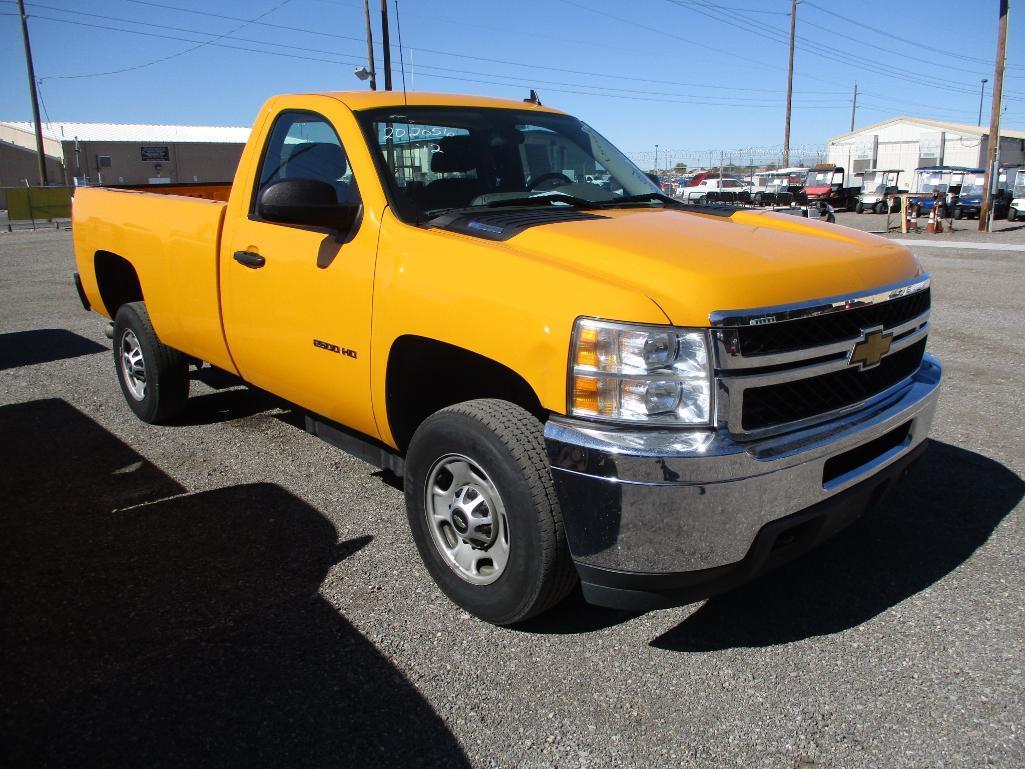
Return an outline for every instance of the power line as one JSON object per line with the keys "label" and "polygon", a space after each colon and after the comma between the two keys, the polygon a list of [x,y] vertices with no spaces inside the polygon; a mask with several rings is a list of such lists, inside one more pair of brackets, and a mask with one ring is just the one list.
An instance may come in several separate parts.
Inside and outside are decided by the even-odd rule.
{"label": "power line", "polygon": [[[853,54],[834,48],[828,48],[800,36],[797,48],[822,58],[870,72],[889,78],[948,92],[952,91],[974,96],[976,89],[975,84],[962,83],[948,81],[935,83],[909,75],[899,73]],[[724,15],[715,13],[713,8],[693,0],[666,0],[671,4],[696,12],[706,17],[774,42],[782,43],[787,41],[787,35],[769,30],[755,20],[746,19],[741,15]]]}
{"label": "power line", "polygon": [[[596,92],[579,90],[590,86],[576,83],[563,83],[573,88],[549,88],[551,92],[642,101],[725,107],[754,108],[778,108],[774,103],[759,104],[722,102],[686,98],[684,94],[664,94],[675,98],[660,98],[618,93],[609,93],[608,89],[602,88]],[[35,15],[36,19],[157,38],[193,42],[202,42],[176,36],[71,20]],[[221,42],[209,42],[209,46],[289,58],[335,64],[355,64],[358,60],[329,59],[305,55],[296,55],[280,52],[231,45]],[[502,86],[513,88],[522,88],[524,83],[539,82],[534,78],[523,78],[504,76],[506,80],[491,80],[461,76],[426,73],[431,77],[443,79]],[[824,103],[801,105],[802,108],[826,109],[843,107]],[[65,79],[80,77],[73,75],[69,76],[46,76],[42,80]],[[481,74],[485,77],[504,77],[488,73],[468,73]],[[420,65],[420,69],[439,69],[432,66]],[[523,81],[516,83],[507,82],[511,79]],[[292,48],[309,52],[308,48]],[[279,47],[283,44],[265,43]],[[561,81],[547,81],[558,85]],[[251,41],[259,44],[265,41]]]}
{"label": "power line", "polygon": [[[857,26],[862,27],[876,33],[896,40],[905,44],[925,49],[943,55],[987,66],[992,63],[983,59],[955,53],[948,50],[937,48],[915,40],[899,36],[887,31],[863,23],[859,21],[842,15],[818,5],[810,0],[803,0],[804,4],[821,12],[835,17]],[[1016,69],[1025,69],[1024,65],[1007,65]]]}
{"label": "power line", "polygon": [[[581,70],[537,64],[530,64],[497,58],[474,56],[418,46],[406,46],[419,52],[454,57],[462,59],[579,75],[589,77],[596,77],[685,87],[758,93],[780,93],[775,90],[699,83],[649,78]],[[214,35],[205,31],[129,19],[69,9],[33,2],[32,6],[74,15],[83,16],[195,34]],[[278,28],[339,39],[363,42],[362,38],[326,33],[317,30],[251,21],[254,25]],[[231,17],[140,0],[126,0],[133,2],[220,18],[238,20]],[[274,46],[290,48],[294,47],[266,41],[235,37],[229,30],[223,37]],[[842,91],[804,91],[808,94],[841,95]],[[303,47],[302,49],[326,54],[335,52]],[[434,67],[439,70],[461,72],[465,69],[456,70],[442,67]],[[38,18],[54,20],[50,17],[36,16]],[[428,68],[422,63],[418,68]],[[50,76],[54,79],[59,76]]]}

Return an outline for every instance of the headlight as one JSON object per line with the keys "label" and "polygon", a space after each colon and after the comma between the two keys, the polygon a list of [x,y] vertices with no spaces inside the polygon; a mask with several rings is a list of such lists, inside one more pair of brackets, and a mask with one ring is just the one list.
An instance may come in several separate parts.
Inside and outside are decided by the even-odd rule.
{"label": "headlight", "polygon": [[580,317],[575,323],[571,351],[569,379],[569,413],[574,416],[598,418],[612,421],[664,424],[709,425],[711,420],[711,376],[709,367],[707,334],[705,330],[615,323]]}

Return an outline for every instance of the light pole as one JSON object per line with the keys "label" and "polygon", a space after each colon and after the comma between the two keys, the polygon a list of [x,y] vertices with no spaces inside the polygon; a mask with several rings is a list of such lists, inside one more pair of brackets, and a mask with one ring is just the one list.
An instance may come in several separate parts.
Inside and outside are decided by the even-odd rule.
{"label": "light pole", "polygon": [[984,96],[985,85],[988,81],[988,79],[984,78],[981,81],[980,102],[979,106],[978,121],[977,125],[981,127],[981,121],[983,104]]}
{"label": "light pole", "polygon": [[658,174],[658,157],[659,145],[655,143],[655,149],[654,164],[653,173]]}

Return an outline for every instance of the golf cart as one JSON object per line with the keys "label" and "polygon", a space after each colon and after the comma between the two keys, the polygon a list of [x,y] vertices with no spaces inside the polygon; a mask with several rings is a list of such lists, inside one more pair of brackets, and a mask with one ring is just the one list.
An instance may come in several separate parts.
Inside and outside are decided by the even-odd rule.
{"label": "golf cart", "polygon": [[753,192],[753,204],[760,206],[789,205],[795,201],[795,196],[803,191],[809,169],[800,167],[783,168],[766,175],[764,189]]}
{"label": "golf cart", "polygon": [[1019,168],[1014,177],[1012,188],[1012,198],[1008,214],[1008,220],[1013,222],[1020,218],[1025,218],[1025,168]]}
{"label": "golf cart", "polygon": [[808,205],[818,205],[824,203],[833,209],[842,208],[846,210],[853,210],[861,190],[858,186],[845,186],[845,171],[843,167],[826,164],[816,166],[809,170],[805,181],[804,190]]}
{"label": "golf cart", "polygon": [[855,207],[855,211],[860,214],[867,210],[880,214],[887,212],[887,202],[890,201],[890,210],[895,211],[900,205],[894,206],[894,196],[907,191],[899,189],[899,179],[903,169],[871,169],[863,172],[861,192]]}
{"label": "golf cart", "polygon": [[968,172],[979,170],[960,166],[928,166],[915,169],[911,192],[912,204],[917,215],[931,212],[938,203],[944,213],[949,210],[951,205],[955,203],[960,192],[964,176]]}
{"label": "golf cart", "polygon": [[[985,190],[985,173],[983,169],[971,169],[965,173],[960,192],[953,208],[954,219],[971,218],[979,217]],[[993,218],[1000,219],[1006,217],[1010,206],[1011,192],[1006,187],[1006,181],[1004,186],[998,189],[992,200],[993,212]],[[1006,170],[1002,169],[1006,180]]]}

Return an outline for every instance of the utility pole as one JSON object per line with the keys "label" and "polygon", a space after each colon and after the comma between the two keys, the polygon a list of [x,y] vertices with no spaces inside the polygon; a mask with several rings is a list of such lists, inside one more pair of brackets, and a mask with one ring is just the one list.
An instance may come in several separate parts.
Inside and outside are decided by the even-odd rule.
{"label": "utility pole", "polygon": [[39,181],[40,185],[46,187],[48,183],[40,116],[37,90],[26,15],[23,0],[18,0],[18,7],[20,18],[27,71],[30,89],[31,102],[35,134]]}
{"label": "utility pole", "polygon": [[850,126],[850,131],[853,132],[854,130],[857,101],[857,97],[858,93],[857,85],[855,82],[853,96],[851,117]]}
{"label": "utility pole", "polygon": [[789,54],[788,79],[786,105],[785,138],[784,136],[783,159],[784,168],[789,166],[791,122],[794,56],[795,44],[796,16],[797,0],[792,0]]}
{"label": "utility pole", "polygon": [[369,77],[370,90],[376,90],[376,83],[375,60],[373,46],[372,29],[369,4],[369,0],[364,0],[364,9],[366,33]]}
{"label": "utility pole", "polygon": [[1006,53],[1006,40],[1009,5],[1009,0],[999,0],[999,15],[998,36],[990,128],[987,150],[987,163],[985,171],[985,189],[979,216],[979,231],[989,232],[991,225],[990,219],[992,206],[993,190],[996,180],[996,161],[1000,140],[1000,118],[1004,69]]}
{"label": "utility pole", "polygon": [[984,97],[985,85],[989,80],[985,78],[981,78],[981,83],[980,100],[977,125],[981,127],[981,120],[983,107]]}
{"label": "utility pole", "polygon": [[392,91],[390,44],[387,4],[387,0],[381,0],[382,41],[383,49],[384,83],[384,87],[386,91]]}

